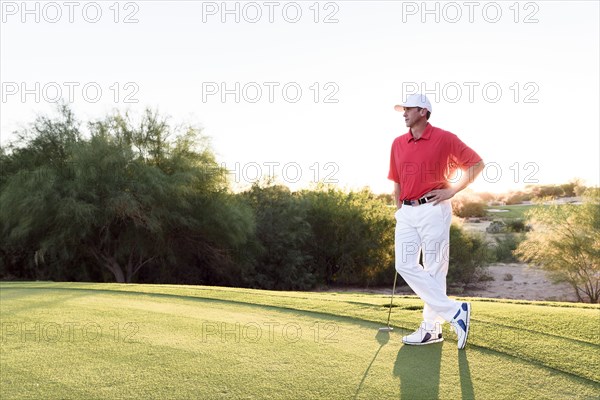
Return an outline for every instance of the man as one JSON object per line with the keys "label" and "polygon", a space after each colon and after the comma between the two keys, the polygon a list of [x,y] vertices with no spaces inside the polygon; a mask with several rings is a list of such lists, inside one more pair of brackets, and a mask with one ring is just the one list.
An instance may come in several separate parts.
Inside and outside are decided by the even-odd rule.
{"label": "man", "polygon": [[[458,348],[463,349],[466,345],[469,329],[471,309],[470,303],[453,301],[446,294],[446,278],[448,270],[449,233],[452,212],[450,200],[456,193],[467,187],[484,168],[483,160],[454,134],[432,126],[428,121],[432,111],[431,104],[425,95],[415,94],[408,97],[405,103],[395,106],[395,110],[402,112],[409,132],[396,138],[392,145],[390,167],[388,178],[395,183],[396,218],[395,243],[396,270],[419,297],[424,301],[423,322],[415,332],[403,337],[403,343],[413,345],[424,345],[443,341],[442,324],[449,321],[458,336]],[[462,174],[454,185],[450,185],[449,180],[457,172]],[[418,264],[421,251],[423,256],[423,265]]]}

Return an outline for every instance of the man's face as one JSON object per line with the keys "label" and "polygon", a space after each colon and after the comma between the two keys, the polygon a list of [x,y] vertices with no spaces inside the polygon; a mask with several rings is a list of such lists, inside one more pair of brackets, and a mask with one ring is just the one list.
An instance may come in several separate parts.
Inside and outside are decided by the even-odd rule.
{"label": "man's face", "polygon": [[426,118],[426,114],[427,110],[421,108],[415,107],[405,107],[403,115],[405,120],[406,126],[410,128],[423,118]]}

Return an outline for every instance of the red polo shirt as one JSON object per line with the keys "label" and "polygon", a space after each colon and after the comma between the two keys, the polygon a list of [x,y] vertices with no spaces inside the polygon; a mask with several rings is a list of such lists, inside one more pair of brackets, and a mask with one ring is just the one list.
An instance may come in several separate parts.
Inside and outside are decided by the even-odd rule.
{"label": "red polo shirt", "polygon": [[426,193],[434,189],[446,188],[450,185],[447,179],[452,178],[458,167],[463,171],[482,160],[478,154],[466,145],[454,134],[435,127],[428,123],[420,139],[414,140],[411,131],[396,138],[392,144],[389,175],[388,179],[400,184],[400,200],[412,200],[421,198]]}

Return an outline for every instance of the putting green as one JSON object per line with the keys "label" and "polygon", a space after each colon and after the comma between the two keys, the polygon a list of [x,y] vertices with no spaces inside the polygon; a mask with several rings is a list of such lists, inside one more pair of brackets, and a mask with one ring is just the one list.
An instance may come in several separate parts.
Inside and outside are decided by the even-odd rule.
{"label": "putting green", "polygon": [[448,398],[473,399],[591,399],[600,396],[599,332],[600,310],[597,306],[483,301],[473,299],[472,331],[466,351],[457,351],[454,334],[445,326],[446,342],[427,346],[403,346],[400,338],[420,322],[420,300],[408,297],[398,298],[392,313],[393,333],[378,333],[387,316],[388,297],[379,295],[334,293],[277,292],[213,287],[17,282],[0,283],[1,340],[0,361],[1,399],[100,399],[113,398],[176,399],[270,399],[371,399],[376,398],[425,399]]}

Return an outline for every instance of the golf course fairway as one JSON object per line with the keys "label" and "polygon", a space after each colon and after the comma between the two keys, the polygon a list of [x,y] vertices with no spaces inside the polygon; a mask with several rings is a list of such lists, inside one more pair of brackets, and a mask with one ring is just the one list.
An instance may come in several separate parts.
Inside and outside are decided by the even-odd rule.
{"label": "golf course fairway", "polygon": [[467,299],[472,302],[471,330],[466,350],[457,350],[455,334],[444,325],[444,342],[425,346],[403,346],[401,337],[415,329],[421,320],[421,300],[410,296],[395,297],[391,317],[392,333],[378,332],[387,320],[389,296],[376,294],[320,292],[285,292],[202,286],[144,285],[36,282],[1,282],[0,291],[1,346],[0,351],[0,399],[503,399],[598,399],[600,395],[600,309],[599,305]]}

